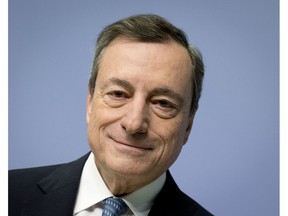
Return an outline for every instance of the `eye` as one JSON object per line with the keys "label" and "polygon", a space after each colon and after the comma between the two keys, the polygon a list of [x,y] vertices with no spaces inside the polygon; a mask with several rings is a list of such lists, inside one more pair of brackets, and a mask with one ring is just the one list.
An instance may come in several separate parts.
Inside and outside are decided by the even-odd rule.
{"label": "eye", "polygon": [[116,99],[116,100],[120,99],[124,99],[128,98],[128,96],[125,92],[121,91],[117,91],[119,90],[115,91],[108,92],[108,96],[112,99]]}
{"label": "eye", "polygon": [[174,103],[168,100],[161,99],[157,99],[152,101],[153,109],[156,114],[157,115],[161,118],[171,118],[176,116],[178,112],[177,105]]}
{"label": "eye", "polygon": [[160,108],[167,109],[173,109],[177,107],[172,103],[166,100],[158,100],[151,102],[155,105],[159,106]]}
{"label": "eye", "polygon": [[120,90],[112,90],[105,93],[104,92],[103,100],[107,105],[113,108],[121,107],[127,103],[129,99],[129,95],[124,91]]}

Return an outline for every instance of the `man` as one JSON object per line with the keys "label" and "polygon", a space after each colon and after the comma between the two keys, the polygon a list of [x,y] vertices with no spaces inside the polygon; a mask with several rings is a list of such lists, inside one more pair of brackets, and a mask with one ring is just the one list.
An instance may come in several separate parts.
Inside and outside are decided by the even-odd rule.
{"label": "man", "polygon": [[187,141],[192,127],[193,119],[198,107],[204,71],[201,55],[195,48],[190,47],[184,33],[161,17],[154,15],[138,15],[121,20],[105,28],[100,34],[97,41],[96,52],[89,82],[89,89],[87,97],[87,111],[86,118],[88,129],[88,140],[92,152],[75,161],[67,164],[10,171],[9,180],[9,215],[75,215],[79,216],[90,215],[196,215],[206,216],[211,214],[181,191],[173,180],[168,170],[180,154],[182,147]]}

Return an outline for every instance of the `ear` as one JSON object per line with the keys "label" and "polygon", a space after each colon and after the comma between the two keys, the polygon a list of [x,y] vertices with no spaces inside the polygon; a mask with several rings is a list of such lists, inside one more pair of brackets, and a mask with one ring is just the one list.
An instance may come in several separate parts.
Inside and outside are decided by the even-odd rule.
{"label": "ear", "polygon": [[88,91],[86,99],[86,124],[88,125],[90,121],[91,112],[92,108],[91,105],[92,107],[91,103],[92,105],[92,97],[89,90]]}
{"label": "ear", "polygon": [[184,136],[184,140],[183,144],[184,146],[187,142],[192,128],[193,122],[193,118],[194,117],[190,116],[188,122],[187,121],[187,126]]}
{"label": "ear", "polygon": [[184,140],[183,144],[184,146],[187,142],[193,125],[193,122],[196,111],[192,114],[190,116],[189,114],[188,123],[187,121],[187,126],[184,136]]}

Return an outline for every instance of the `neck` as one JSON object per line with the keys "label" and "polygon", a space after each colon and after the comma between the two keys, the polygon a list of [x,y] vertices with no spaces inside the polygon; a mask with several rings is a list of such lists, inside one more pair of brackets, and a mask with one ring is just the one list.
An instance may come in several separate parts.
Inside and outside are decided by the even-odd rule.
{"label": "neck", "polygon": [[147,176],[135,175],[124,173],[115,172],[115,171],[108,169],[98,164],[95,159],[95,163],[98,170],[100,174],[106,185],[111,192],[114,196],[123,196],[131,193],[137,190],[154,181],[157,177],[153,179],[151,179]]}
{"label": "neck", "polygon": [[153,180],[148,181],[150,180],[137,176],[132,176],[119,174],[111,172],[107,172],[107,171],[103,169],[99,169],[99,171],[105,183],[111,192],[114,196],[123,196],[131,193],[143,187],[153,181]]}

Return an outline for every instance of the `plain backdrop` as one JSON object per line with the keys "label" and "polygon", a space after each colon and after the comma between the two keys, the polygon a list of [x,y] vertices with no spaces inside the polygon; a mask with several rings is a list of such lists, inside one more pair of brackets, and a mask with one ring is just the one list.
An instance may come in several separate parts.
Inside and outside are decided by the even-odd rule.
{"label": "plain backdrop", "polygon": [[42,0],[9,0],[9,159],[9,169],[47,165],[68,162],[78,158],[89,151],[86,137],[85,106],[87,87],[94,51],[96,37],[105,26],[121,18],[141,13],[153,13],[163,16],[186,32],[191,43],[202,51],[206,68],[202,97],[189,140],[175,164],[171,167],[171,171],[180,188],[216,215],[227,216],[274,216],[279,214],[279,54],[279,2],[275,0],[180,0],[135,1],[129,0],[116,1],[108,0],[103,1],[89,0]]}

